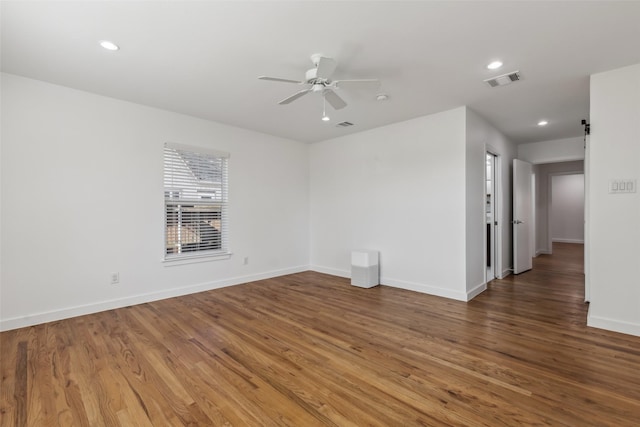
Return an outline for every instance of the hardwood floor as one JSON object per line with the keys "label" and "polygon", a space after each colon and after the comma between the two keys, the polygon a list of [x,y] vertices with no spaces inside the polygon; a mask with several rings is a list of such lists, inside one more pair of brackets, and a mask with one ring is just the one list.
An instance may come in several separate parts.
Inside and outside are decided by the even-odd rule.
{"label": "hardwood floor", "polygon": [[0,410],[3,426],[162,426],[166,425],[235,426],[257,425],[328,426],[515,426],[519,425],[588,426],[636,426],[640,420],[640,338],[585,327],[587,307],[583,302],[580,245],[556,245],[553,256],[536,257],[533,271],[491,282],[488,290],[469,304],[382,286],[370,289],[353,288],[346,279],[308,272],[0,333],[2,382]]}

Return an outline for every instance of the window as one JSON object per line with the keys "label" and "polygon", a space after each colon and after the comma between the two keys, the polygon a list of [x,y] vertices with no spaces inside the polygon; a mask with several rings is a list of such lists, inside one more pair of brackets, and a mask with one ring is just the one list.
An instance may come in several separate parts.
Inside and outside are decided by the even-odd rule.
{"label": "window", "polygon": [[164,152],[164,189],[165,211],[165,260],[202,256],[228,255],[228,234],[227,230],[228,218],[228,153],[214,151],[196,147],[183,146],[166,142]]}

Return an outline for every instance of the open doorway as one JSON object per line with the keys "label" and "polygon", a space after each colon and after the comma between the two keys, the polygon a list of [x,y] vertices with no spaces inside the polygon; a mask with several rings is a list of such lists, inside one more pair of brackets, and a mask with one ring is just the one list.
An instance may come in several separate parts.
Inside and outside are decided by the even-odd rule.
{"label": "open doorway", "polygon": [[535,256],[553,253],[553,242],[584,244],[584,161],[576,161],[552,163],[534,165],[534,169],[536,184],[536,192],[535,215],[536,219],[535,248]]}
{"label": "open doorway", "polygon": [[[517,274],[537,267],[534,259],[541,255],[545,257],[553,254],[554,245],[563,245],[563,249],[570,249],[565,245],[574,245],[572,253],[584,252],[585,234],[585,183],[584,160],[531,165],[519,160],[514,160],[514,222],[514,273]],[[524,239],[516,239],[521,228],[523,232],[530,232],[530,240]],[[528,171],[521,167],[517,168],[520,172],[516,174],[516,167],[521,164],[529,165]],[[519,268],[525,261],[529,262],[528,268]],[[528,200],[529,204],[518,203],[518,200]],[[522,219],[523,213],[528,213],[528,218]],[[584,266],[584,259],[581,259],[579,264]],[[519,262],[522,254],[522,262],[515,263],[517,259]],[[526,179],[526,185],[521,183]],[[526,246],[521,244],[526,240]],[[519,207],[518,214],[515,207]]]}
{"label": "open doorway", "polygon": [[584,173],[564,172],[566,173],[559,173],[551,174],[549,184],[551,187],[550,193],[549,224],[548,230],[552,253],[554,243],[584,244],[584,210],[585,205],[584,198],[585,194],[584,187]]}
{"label": "open doorway", "polygon": [[589,291],[585,273],[585,265],[587,261],[585,220],[586,216],[585,189],[586,183],[585,161],[573,161],[533,165],[532,176],[535,185],[532,189],[535,196],[535,248],[532,270],[543,271],[547,274],[579,275],[583,281],[585,302],[589,302]]}
{"label": "open doorway", "polygon": [[486,228],[486,273],[485,282],[489,282],[500,275],[498,268],[498,241],[498,217],[497,212],[498,204],[497,200],[498,190],[497,175],[498,156],[488,151],[486,153],[486,202],[485,206]]}

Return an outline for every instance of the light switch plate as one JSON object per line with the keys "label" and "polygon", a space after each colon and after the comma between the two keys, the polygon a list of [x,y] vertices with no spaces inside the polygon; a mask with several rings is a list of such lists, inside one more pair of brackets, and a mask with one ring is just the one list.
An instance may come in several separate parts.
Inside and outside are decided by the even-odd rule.
{"label": "light switch plate", "polygon": [[609,193],[613,194],[628,193],[636,193],[637,184],[636,179],[615,179],[609,181]]}

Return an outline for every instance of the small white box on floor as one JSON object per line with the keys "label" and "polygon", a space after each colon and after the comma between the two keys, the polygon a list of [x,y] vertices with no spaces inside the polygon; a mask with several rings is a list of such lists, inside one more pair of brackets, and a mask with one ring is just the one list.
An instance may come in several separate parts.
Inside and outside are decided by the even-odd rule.
{"label": "small white box on floor", "polygon": [[370,288],[379,285],[379,255],[378,251],[366,250],[354,250],[351,255],[351,285],[366,288]]}

